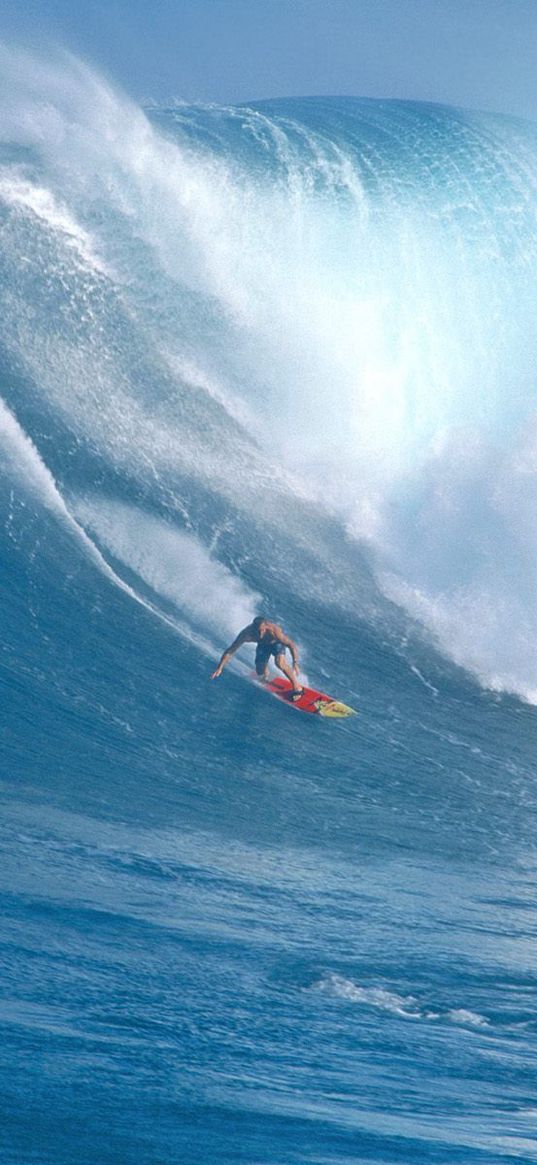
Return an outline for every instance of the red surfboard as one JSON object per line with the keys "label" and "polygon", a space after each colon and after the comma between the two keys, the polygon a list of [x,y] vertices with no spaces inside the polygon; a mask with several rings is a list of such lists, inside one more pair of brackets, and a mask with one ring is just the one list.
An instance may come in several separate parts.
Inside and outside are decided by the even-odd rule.
{"label": "red surfboard", "polygon": [[291,697],[293,690],[291,682],[283,677],[276,677],[261,685],[283,701],[304,712],[326,717],[339,718],[347,717],[355,714],[355,710],[325,694],[313,689],[305,687],[301,696],[293,701]]}

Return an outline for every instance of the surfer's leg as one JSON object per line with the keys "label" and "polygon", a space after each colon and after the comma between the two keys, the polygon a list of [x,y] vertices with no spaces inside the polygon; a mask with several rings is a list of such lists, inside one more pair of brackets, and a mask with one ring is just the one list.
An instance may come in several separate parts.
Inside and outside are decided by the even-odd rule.
{"label": "surfer's leg", "polygon": [[262,646],[258,646],[255,659],[255,665],[256,673],[259,679],[264,682],[267,682],[269,678],[269,659],[270,657]]}
{"label": "surfer's leg", "polygon": [[284,653],[281,653],[275,657],[275,664],[284,674],[290,681],[295,692],[302,693],[303,689],[297,680],[294,672],[287,661],[286,657]]}

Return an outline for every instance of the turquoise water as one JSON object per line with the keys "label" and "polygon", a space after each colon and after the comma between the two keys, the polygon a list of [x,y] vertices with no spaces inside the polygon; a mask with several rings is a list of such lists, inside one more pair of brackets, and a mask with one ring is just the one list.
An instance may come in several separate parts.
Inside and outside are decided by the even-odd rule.
{"label": "turquoise water", "polygon": [[[139,110],[75,63],[56,71],[28,62],[5,69],[2,118],[0,495],[2,504],[2,684],[1,1154],[6,1163],[287,1163],[536,1161],[535,689],[534,367],[535,131],[532,126],[438,107],[344,99],[260,103],[255,107]],[[208,678],[225,644],[257,610],[275,616],[298,642],[307,679],[359,709],[359,716],[336,724],[301,715],[250,684],[251,654],[247,648],[216,684]]]}

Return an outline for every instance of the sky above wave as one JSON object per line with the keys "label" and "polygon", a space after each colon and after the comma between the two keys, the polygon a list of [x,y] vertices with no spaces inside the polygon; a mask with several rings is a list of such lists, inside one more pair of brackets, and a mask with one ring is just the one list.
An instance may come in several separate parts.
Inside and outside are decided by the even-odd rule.
{"label": "sky above wave", "polygon": [[537,6],[534,0],[433,0],[298,0],[161,0],[157,6],[149,0],[55,0],[4,0],[0,17],[0,38],[43,48],[45,43],[70,48],[98,65],[136,97],[162,100],[174,96],[190,100],[236,102],[275,96],[341,94],[437,101],[537,119],[537,92],[534,81],[537,63]]}

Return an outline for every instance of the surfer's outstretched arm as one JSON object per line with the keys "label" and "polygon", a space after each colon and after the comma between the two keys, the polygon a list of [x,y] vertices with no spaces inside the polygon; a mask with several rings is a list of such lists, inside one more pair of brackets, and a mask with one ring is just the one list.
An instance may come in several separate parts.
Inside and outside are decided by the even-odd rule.
{"label": "surfer's outstretched arm", "polygon": [[217,667],[211,676],[211,679],[218,678],[221,674],[224,668],[238,649],[251,638],[250,632],[251,628],[249,627],[242,630],[233,642],[224,652],[221,657]]}

